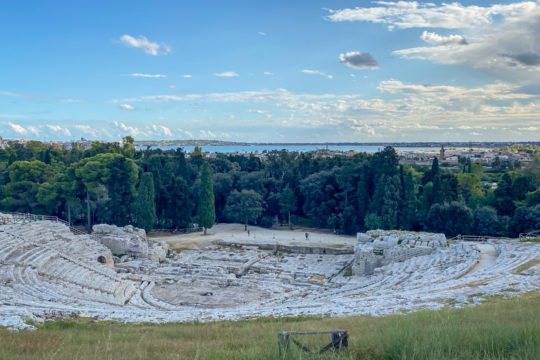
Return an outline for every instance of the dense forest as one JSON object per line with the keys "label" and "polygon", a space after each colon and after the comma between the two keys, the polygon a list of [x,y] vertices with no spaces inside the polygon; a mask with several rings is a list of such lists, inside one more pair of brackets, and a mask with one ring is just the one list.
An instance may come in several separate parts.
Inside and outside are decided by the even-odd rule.
{"label": "dense forest", "polygon": [[0,149],[0,211],[23,212],[60,216],[75,224],[91,227],[93,223],[101,222],[119,225],[133,224],[148,230],[155,228],[184,228],[199,224],[209,228],[214,221],[253,224],[268,227],[278,224],[320,227],[348,234],[375,228],[443,232],[448,236],[463,234],[514,236],[522,232],[540,229],[540,166],[537,161],[527,167],[501,162],[498,158],[487,170],[465,158],[460,158],[458,167],[450,167],[434,158],[431,167],[399,164],[396,152],[390,147],[373,154],[360,153],[353,156],[318,157],[312,154],[281,151],[247,155],[218,154],[207,157],[198,147],[190,155],[179,149],[166,151],[149,149],[136,151],[133,146],[133,139],[126,136],[122,144],[94,142],[90,149],[84,150],[73,144],[72,149],[58,148],[36,141],[30,141],[25,144],[11,142],[6,149]]}

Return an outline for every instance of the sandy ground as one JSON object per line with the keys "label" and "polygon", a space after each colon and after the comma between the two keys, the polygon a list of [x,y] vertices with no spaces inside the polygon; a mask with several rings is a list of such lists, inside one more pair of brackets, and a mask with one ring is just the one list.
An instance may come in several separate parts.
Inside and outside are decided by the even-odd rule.
{"label": "sandy ground", "polygon": [[480,252],[480,256],[479,260],[477,264],[471,271],[472,272],[478,271],[493,265],[496,261],[498,254],[495,248],[492,244],[480,243],[476,245]]}
{"label": "sandy ground", "polygon": [[[334,247],[338,248],[347,247],[353,247],[356,241],[356,236],[348,236],[338,235],[314,229],[298,228],[291,230],[286,227],[277,229],[275,228],[270,229],[253,226],[248,227],[249,232],[244,230],[244,225],[238,224],[218,224],[208,230],[208,235],[204,236],[202,232],[187,234],[168,235],[158,234],[149,236],[152,240],[159,241],[166,241],[172,249],[201,249],[207,246],[221,241],[233,243],[251,244],[255,245],[263,243],[268,244],[321,247]],[[309,237],[306,239],[306,231]]]}

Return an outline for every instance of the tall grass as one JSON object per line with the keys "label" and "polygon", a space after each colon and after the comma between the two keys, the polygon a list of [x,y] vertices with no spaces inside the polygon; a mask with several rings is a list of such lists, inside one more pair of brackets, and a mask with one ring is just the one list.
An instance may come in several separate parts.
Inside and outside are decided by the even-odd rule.
{"label": "tall grass", "polygon": [[[155,324],[126,324],[110,322],[96,322],[86,319],[46,323],[34,331],[11,332],[0,328],[0,359],[227,359],[279,359],[277,335],[280,331],[294,331],[340,329],[349,330],[350,338],[348,350],[320,355],[312,355],[296,351],[294,344],[285,358],[290,359],[540,359],[540,293],[532,293],[522,297],[507,300],[495,298],[482,305],[463,309],[445,309],[438,311],[425,311],[404,315],[395,315],[376,318],[364,316],[341,318],[291,318],[279,319],[267,318],[234,322]],[[329,341],[329,337],[298,337],[299,340],[313,347],[321,347]]]}

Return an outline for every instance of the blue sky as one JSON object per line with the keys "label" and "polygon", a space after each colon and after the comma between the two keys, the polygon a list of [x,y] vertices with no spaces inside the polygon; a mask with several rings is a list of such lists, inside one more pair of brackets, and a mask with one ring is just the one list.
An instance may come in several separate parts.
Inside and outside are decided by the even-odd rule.
{"label": "blue sky", "polygon": [[400,141],[537,140],[540,129],[540,2],[470,2],[450,3],[339,1],[129,1],[27,1],[0,2],[0,33],[2,48],[0,59],[0,120],[2,137],[47,140],[68,140],[82,137],[112,141],[131,134],[135,139],[210,139],[271,142]]}

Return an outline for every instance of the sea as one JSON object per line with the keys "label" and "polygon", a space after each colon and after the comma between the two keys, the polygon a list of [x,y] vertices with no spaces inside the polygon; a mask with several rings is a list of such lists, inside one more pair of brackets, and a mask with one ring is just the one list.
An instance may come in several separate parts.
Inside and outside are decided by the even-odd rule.
{"label": "sea", "polygon": [[[199,146],[206,153],[258,153],[269,152],[275,150],[286,150],[290,152],[308,152],[327,149],[334,151],[351,151],[358,152],[373,153],[384,149],[384,146],[368,145],[357,145],[353,144],[349,145],[339,144],[340,145],[310,144],[260,144],[255,145],[221,145]],[[425,151],[438,151],[439,147],[403,147],[397,146],[393,148],[398,151],[410,152]],[[190,152],[194,150],[195,146],[151,146],[150,149],[157,149],[168,150],[181,148],[186,152]],[[146,147],[136,147],[140,150],[146,149]]]}

